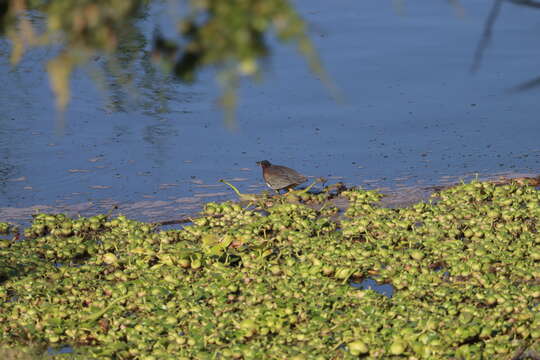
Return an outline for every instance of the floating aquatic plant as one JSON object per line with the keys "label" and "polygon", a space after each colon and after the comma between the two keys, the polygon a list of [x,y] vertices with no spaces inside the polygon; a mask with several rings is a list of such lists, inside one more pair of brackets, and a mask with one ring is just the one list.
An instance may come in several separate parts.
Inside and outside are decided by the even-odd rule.
{"label": "floating aquatic plant", "polygon": [[[0,339],[5,348],[56,348],[70,345],[74,358],[160,359],[177,358],[271,358],[316,359],[406,356],[410,358],[505,359],[520,354],[538,354],[540,333],[540,237],[537,230],[540,218],[540,193],[534,188],[513,183],[501,185],[475,182],[440,191],[432,200],[397,209],[380,207],[381,194],[354,188],[338,193],[350,202],[341,216],[329,202],[330,192],[296,194],[297,201],[264,201],[249,209],[233,202],[209,203],[191,224],[175,230],[164,230],[120,216],[114,218],[103,215],[87,218],[39,214],[24,232],[25,240],[4,239],[0,251],[2,277],[0,287]],[[361,289],[352,285],[368,278],[394,289],[390,296],[376,289]]]}

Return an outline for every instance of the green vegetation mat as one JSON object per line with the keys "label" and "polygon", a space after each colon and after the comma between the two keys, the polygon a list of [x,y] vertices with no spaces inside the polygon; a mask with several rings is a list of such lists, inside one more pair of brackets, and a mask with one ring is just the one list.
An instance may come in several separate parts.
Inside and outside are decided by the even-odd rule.
{"label": "green vegetation mat", "polygon": [[[26,240],[14,240],[6,235],[0,242],[0,340],[4,353],[24,358],[25,348],[43,353],[50,349],[71,346],[73,353],[55,357],[130,359],[333,359],[406,357],[410,359],[505,359],[537,356],[540,350],[540,236],[537,231],[540,218],[540,192],[534,188],[512,184],[497,186],[487,183],[474,182],[443,191],[430,203],[420,203],[406,208],[392,209],[377,206],[382,195],[372,191],[348,190],[335,194],[328,192],[264,198],[244,207],[232,202],[207,204],[201,216],[180,230],[158,231],[154,226],[120,217],[108,218],[104,215],[73,220],[63,215],[37,215],[32,225],[24,231]],[[393,296],[351,286],[367,278],[394,286]],[[347,197],[350,206],[340,215],[330,202],[332,196]],[[6,234],[11,230],[3,223],[0,230]]]}

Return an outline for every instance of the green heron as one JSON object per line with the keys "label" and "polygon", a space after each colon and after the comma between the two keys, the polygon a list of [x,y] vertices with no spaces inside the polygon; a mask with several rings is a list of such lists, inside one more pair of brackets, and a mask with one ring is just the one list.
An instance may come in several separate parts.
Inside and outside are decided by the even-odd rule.
{"label": "green heron", "polygon": [[278,192],[279,194],[279,190],[292,188],[307,181],[307,178],[296,171],[290,168],[284,166],[271,164],[268,160],[264,160],[256,163],[262,167],[263,177],[268,187]]}

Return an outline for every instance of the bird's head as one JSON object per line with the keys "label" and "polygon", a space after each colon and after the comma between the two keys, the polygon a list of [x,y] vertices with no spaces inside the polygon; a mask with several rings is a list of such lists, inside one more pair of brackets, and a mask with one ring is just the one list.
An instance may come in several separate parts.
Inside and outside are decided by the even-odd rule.
{"label": "bird's head", "polygon": [[258,161],[257,164],[258,165],[262,167],[263,169],[268,167],[272,165],[271,164],[270,162],[266,160],[261,160],[263,161]]}

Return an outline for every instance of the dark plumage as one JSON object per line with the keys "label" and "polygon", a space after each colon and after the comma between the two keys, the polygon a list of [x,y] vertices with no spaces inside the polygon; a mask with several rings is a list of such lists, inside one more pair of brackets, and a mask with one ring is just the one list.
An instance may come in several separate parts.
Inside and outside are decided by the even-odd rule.
{"label": "dark plumage", "polygon": [[264,179],[268,187],[279,192],[279,190],[285,189],[289,189],[305,182],[307,178],[296,171],[290,168],[284,166],[271,164],[268,160],[264,160],[256,163],[261,166]]}

